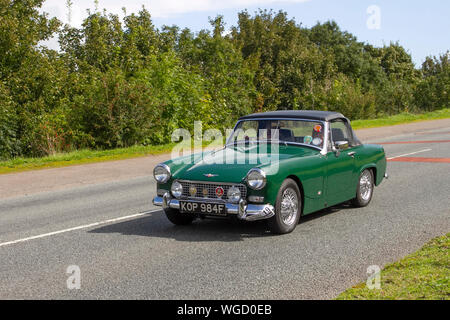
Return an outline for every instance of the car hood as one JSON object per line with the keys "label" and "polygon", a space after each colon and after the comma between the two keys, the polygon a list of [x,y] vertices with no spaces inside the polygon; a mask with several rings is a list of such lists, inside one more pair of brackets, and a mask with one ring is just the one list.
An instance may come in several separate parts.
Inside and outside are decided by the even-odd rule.
{"label": "car hood", "polygon": [[284,145],[273,147],[269,144],[260,144],[248,146],[232,146],[216,151],[199,154],[193,162],[183,165],[172,174],[175,179],[218,182],[230,182],[239,183],[244,179],[250,169],[257,167],[264,169],[264,168],[294,157],[304,157],[316,154],[320,151],[308,147]]}

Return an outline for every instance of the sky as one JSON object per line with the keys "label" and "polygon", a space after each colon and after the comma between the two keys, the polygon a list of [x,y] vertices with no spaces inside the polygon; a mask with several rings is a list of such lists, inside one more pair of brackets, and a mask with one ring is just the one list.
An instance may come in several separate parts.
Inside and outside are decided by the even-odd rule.
{"label": "sky", "polygon": [[[108,13],[123,15],[122,7],[126,7],[127,14],[139,11],[143,5],[150,11],[154,25],[159,28],[165,25],[176,25],[182,28],[186,27],[194,31],[199,31],[203,29],[210,29],[208,18],[223,14],[227,29],[237,24],[237,13],[245,9],[252,13],[260,9],[272,9],[276,11],[282,10],[287,12],[289,18],[294,18],[297,23],[307,27],[313,26],[318,22],[323,22],[334,19],[342,29],[355,35],[359,40],[377,46],[388,45],[392,42],[399,42],[412,56],[414,63],[419,67],[428,55],[438,56],[450,50],[450,1],[446,0],[312,0],[193,0],[186,1],[178,0],[98,0],[100,10],[106,9]],[[68,11],[65,4],[66,0],[45,0],[42,10],[73,26],[80,26],[82,21],[87,15],[86,9],[95,10],[95,0],[73,0],[71,20],[68,20]],[[57,48],[57,41],[54,39],[46,43],[50,47]]]}

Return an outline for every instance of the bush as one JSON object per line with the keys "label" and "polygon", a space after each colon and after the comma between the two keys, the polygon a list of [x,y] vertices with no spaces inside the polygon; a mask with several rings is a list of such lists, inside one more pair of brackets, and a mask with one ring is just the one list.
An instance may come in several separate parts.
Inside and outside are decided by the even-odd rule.
{"label": "bush", "polygon": [[[202,120],[203,130],[214,128],[224,130],[232,127],[238,117],[249,113],[281,109],[315,109],[339,111],[353,120],[400,113],[427,111],[450,107],[450,67],[448,54],[435,58],[428,58],[420,70],[415,68],[409,53],[397,43],[378,48],[359,41],[332,21],[320,23],[309,29],[300,26],[284,12],[260,11],[251,16],[246,10],[238,14],[238,24],[224,37],[225,26],[222,15],[210,20],[212,31],[202,30],[195,34],[188,29],[181,30],[175,26],[156,29],[147,10],[125,16],[122,22],[117,15],[97,12],[89,13],[79,29],[64,25],[55,19],[50,19],[38,10],[44,0],[22,1],[0,1],[0,147],[0,158],[47,155],[83,148],[107,149],[137,145],[162,144],[170,141],[173,130],[183,128],[193,131],[194,121]],[[61,50],[57,52],[37,45],[58,32]]]}
{"label": "bush", "polygon": [[5,85],[0,81],[0,159],[4,159],[8,158],[12,156],[16,156],[20,154],[20,147],[19,142],[17,138],[17,116],[15,113],[14,103]]}

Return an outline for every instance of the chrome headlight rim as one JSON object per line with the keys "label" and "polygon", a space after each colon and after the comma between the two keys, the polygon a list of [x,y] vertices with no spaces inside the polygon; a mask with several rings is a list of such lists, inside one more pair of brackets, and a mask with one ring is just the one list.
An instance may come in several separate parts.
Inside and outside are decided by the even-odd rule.
{"label": "chrome headlight rim", "polygon": [[[171,187],[171,191],[172,195],[176,198],[180,198],[182,195],[183,191],[183,187],[181,183],[177,180],[176,180],[172,183]],[[178,188],[175,190],[176,186]]]}
{"label": "chrome headlight rim", "polygon": [[[259,190],[263,189],[266,185],[267,180],[266,178],[266,174],[262,169],[256,168],[252,168],[254,169],[250,169],[246,176],[245,180],[247,184],[248,187],[254,190]],[[255,174],[255,173],[259,175],[260,177],[256,180],[261,180],[261,182],[260,183],[255,185],[250,182],[252,180],[251,178],[251,174]]]}
{"label": "chrome headlight rim", "polygon": [[[227,192],[227,196],[228,202],[233,203],[238,203],[241,199],[242,196],[241,191],[237,186],[234,185],[230,187]],[[229,194],[233,192],[234,192],[238,194],[238,196]]]}
{"label": "chrome headlight rim", "polygon": [[[156,165],[153,171],[153,175],[156,181],[159,183],[163,184],[168,182],[171,177],[171,172],[170,167],[163,163],[161,164]],[[160,168],[161,168],[166,171],[166,176],[161,179],[159,179],[157,178],[158,174],[155,172]]]}

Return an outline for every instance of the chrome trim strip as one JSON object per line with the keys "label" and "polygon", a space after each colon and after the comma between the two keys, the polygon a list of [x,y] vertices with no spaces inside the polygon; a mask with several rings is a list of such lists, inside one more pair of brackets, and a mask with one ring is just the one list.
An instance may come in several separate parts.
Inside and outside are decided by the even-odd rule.
{"label": "chrome trim strip", "polygon": [[244,220],[245,220],[246,214],[246,201],[242,199],[241,199],[238,206],[238,212],[237,214],[239,219]]}
{"label": "chrome trim strip", "polygon": [[329,132],[330,126],[329,122],[327,120],[324,125],[324,143],[320,153],[322,156],[326,156],[328,154],[328,150],[331,149],[331,145],[330,138],[331,133]]}
{"label": "chrome trim strip", "polygon": [[208,202],[222,204],[227,202],[227,200],[226,199],[216,198],[197,197],[192,197],[190,196],[188,197],[183,196],[177,199],[184,201],[204,202]]}
{"label": "chrome trim strip", "polygon": [[269,219],[275,215],[275,210],[273,206],[269,204],[263,205],[258,205],[248,204],[246,208],[246,215],[245,220],[248,221],[253,221],[265,219]]}
{"label": "chrome trim strip", "polygon": [[[170,201],[177,200],[179,203],[180,201],[187,202],[203,203],[214,204],[227,204],[226,202],[222,201],[210,201],[210,199],[200,199],[196,200],[190,199],[176,199],[174,198]],[[228,203],[231,204],[233,203]]]}
{"label": "chrome trim strip", "polygon": [[191,183],[209,184],[224,185],[236,185],[234,186],[241,185],[247,187],[245,184],[240,183],[222,182],[211,181],[193,180],[176,180],[180,182]]}
{"label": "chrome trim strip", "polygon": [[177,209],[181,208],[180,207],[180,204],[178,199],[173,199],[171,200],[170,200],[169,204],[170,208]]}
{"label": "chrome trim strip", "polygon": [[169,193],[165,193],[162,198],[163,199],[162,201],[162,205],[163,209],[168,209],[170,204],[169,205],[170,197]]}
{"label": "chrome trim strip", "polygon": [[152,205],[158,206],[162,206],[163,204],[163,198],[161,196],[158,196],[154,197],[152,203],[154,204]]}
{"label": "chrome trim strip", "polygon": [[[319,150],[322,150],[322,148],[318,147],[313,145],[296,142],[285,141],[267,140],[256,140],[249,142],[253,144],[256,143],[265,143],[269,142],[272,143],[274,142],[280,145],[284,144],[285,145],[293,145],[309,147]],[[226,144],[225,147],[232,146],[236,144],[234,143],[228,143],[230,144]],[[237,143],[242,144],[246,143],[244,142],[246,141],[240,141]]]}
{"label": "chrome trim strip", "polygon": [[229,214],[237,215],[239,211],[238,206],[237,204],[227,203],[225,204],[228,215]]}

